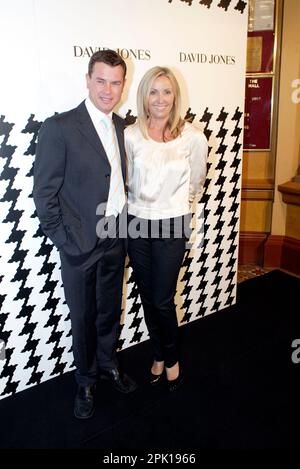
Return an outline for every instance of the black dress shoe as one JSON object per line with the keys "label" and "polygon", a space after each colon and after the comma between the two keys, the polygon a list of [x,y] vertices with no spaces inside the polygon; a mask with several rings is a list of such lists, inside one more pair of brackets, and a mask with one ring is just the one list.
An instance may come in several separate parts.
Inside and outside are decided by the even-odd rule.
{"label": "black dress shoe", "polygon": [[132,378],[125,374],[121,374],[118,368],[112,368],[108,369],[100,370],[100,379],[105,379],[111,381],[112,384],[115,389],[120,392],[125,393],[129,393],[135,391],[137,387],[136,383],[134,382]]}
{"label": "black dress shoe", "polygon": [[182,371],[180,371],[178,376],[176,379],[172,380],[167,380],[167,383],[169,392],[172,392],[178,389],[181,385],[183,382],[183,375]]}
{"label": "black dress shoe", "polygon": [[86,419],[91,418],[93,414],[95,409],[94,395],[95,389],[95,385],[83,386],[79,385],[75,399],[74,410],[74,414],[76,418],[81,419]]}
{"label": "black dress shoe", "polygon": [[153,374],[150,370],[150,384],[154,386],[162,382],[163,381],[164,373],[164,369],[163,372],[161,374],[157,375]]}

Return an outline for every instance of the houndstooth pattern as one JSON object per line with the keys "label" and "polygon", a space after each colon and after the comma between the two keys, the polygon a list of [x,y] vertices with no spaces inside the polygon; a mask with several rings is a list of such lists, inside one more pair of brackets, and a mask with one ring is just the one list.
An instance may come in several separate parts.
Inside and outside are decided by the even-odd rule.
{"label": "houndstooth pattern", "polygon": [[[4,397],[44,381],[72,369],[73,365],[69,312],[65,302],[60,272],[59,256],[55,248],[40,229],[32,198],[33,166],[37,133],[41,123],[31,114],[27,121],[14,123],[0,116],[0,190],[1,242],[5,249],[1,252],[0,319],[0,338],[5,344],[5,360],[0,360],[0,395]],[[208,171],[202,199],[196,206],[194,218],[198,220],[197,228],[198,236],[191,249],[187,251],[178,281],[176,300],[179,323],[184,324],[231,304],[235,301],[241,163],[241,145],[242,113],[240,109],[227,110],[222,107],[217,111],[206,108],[199,112],[189,109],[186,114],[202,127],[209,142]],[[119,348],[122,349],[141,342],[148,337],[137,287],[133,282],[131,269],[128,262],[124,279],[122,326],[120,330]],[[128,110],[127,120],[131,123],[136,119]]]}
{"label": "houndstooth pattern", "polygon": [[172,4],[174,2],[182,2],[188,5],[188,6],[192,6],[193,4],[197,4],[197,6],[200,6],[205,7],[209,9],[212,7],[223,8],[226,12],[232,8],[234,12],[235,11],[236,11],[242,14],[246,11],[247,1],[248,0],[191,0],[168,0],[168,3]]}

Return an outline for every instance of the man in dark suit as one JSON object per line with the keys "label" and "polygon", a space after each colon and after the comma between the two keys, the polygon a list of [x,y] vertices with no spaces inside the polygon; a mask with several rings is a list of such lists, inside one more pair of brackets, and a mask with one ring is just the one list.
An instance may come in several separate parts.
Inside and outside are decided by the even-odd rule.
{"label": "man in dark suit", "polygon": [[[119,234],[120,221],[125,210],[125,153],[123,136],[124,120],[112,112],[120,100],[125,83],[126,63],[114,50],[97,51],[90,59],[86,79],[89,92],[88,98],[75,109],[48,118],[42,125],[39,133],[34,171],[34,200],[42,229],[59,250],[65,295],[71,317],[74,359],[76,368],[75,375],[78,387],[75,399],[74,413],[77,418],[84,419],[92,416],[95,406],[94,401],[95,387],[98,377],[109,379],[117,390],[126,393],[136,390],[136,385],[129,376],[121,373],[116,356],[116,344],[120,318],[125,252],[124,240]],[[115,224],[113,235],[109,236],[104,226]]]}

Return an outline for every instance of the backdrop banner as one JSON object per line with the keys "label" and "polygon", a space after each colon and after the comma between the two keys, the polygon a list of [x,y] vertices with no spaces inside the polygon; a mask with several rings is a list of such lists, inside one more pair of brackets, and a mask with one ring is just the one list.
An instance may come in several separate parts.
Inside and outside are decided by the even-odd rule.
{"label": "backdrop banner", "polygon": [[[235,303],[237,265],[245,77],[247,25],[247,2],[242,0],[62,0],[0,0],[0,50],[2,67],[0,93],[0,254],[1,258],[0,287],[0,396],[5,397],[73,369],[69,312],[64,297],[58,252],[40,229],[32,197],[34,157],[38,130],[46,117],[76,107],[87,95],[85,76],[91,53],[104,48],[116,49],[123,57],[129,68],[124,96],[117,112],[131,123],[136,115],[136,93],[138,84],[145,71],[156,65],[170,66],[178,79],[183,95],[182,117],[188,116],[204,131],[209,143],[208,174],[201,203],[196,204],[193,219],[196,233],[186,254],[179,278],[176,299],[179,324],[184,324]],[[124,281],[122,324],[119,348],[124,349],[148,338],[139,296],[131,274],[131,269],[127,266]]]}

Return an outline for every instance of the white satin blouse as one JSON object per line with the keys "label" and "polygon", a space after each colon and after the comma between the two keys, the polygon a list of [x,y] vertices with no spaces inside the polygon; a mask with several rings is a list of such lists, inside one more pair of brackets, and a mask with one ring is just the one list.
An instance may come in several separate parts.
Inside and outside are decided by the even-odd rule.
{"label": "white satin blouse", "polygon": [[128,213],[141,218],[153,220],[176,217],[189,213],[191,204],[195,196],[202,191],[206,175],[206,165],[208,146],[206,138],[202,132],[190,123],[186,122],[180,136],[169,142],[158,142],[150,138],[144,138],[137,124],[127,127],[125,131],[125,143],[128,160]]}

